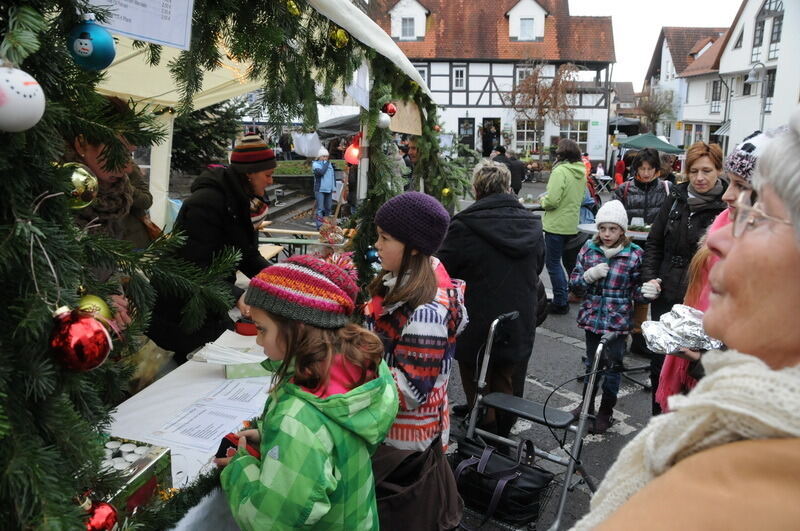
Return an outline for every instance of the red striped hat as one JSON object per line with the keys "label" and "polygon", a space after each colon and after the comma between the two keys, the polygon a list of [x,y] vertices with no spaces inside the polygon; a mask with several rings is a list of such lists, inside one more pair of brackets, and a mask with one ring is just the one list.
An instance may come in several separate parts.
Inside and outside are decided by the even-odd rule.
{"label": "red striped hat", "polygon": [[253,173],[265,170],[276,168],[277,163],[274,151],[268,147],[262,138],[257,135],[247,135],[237,142],[231,155],[231,167],[242,173]]}
{"label": "red striped hat", "polygon": [[298,320],[311,325],[326,329],[339,328],[347,324],[355,308],[355,301],[358,291],[356,283],[345,271],[335,265],[309,255],[295,255],[278,264],[265,268],[251,280],[245,296],[246,304],[289,319]]}

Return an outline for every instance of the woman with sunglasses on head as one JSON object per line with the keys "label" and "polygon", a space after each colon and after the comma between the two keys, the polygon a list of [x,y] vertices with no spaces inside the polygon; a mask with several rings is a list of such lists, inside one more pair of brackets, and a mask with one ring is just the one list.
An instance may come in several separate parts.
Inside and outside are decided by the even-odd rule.
{"label": "woman with sunglasses on head", "polygon": [[710,272],[711,298],[703,323],[707,333],[723,341],[730,350],[708,352],[704,357],[706,375],[688,395],[670,398],[671,412],[654,419],[624,448],[592,499],[590,512],[572,529],[610,529],[623,531],[641,528],[644,520],[648,530],[767,529],[795,529],[800,518],[800,481],[800,341],[800,329],[797,325],[797,312],[800,299],[800,164],[800,108],[791,116],[790,127],[771,140],[758,160],[752,185],[759,199],[751,204],[751,194],[740,193],[730,224],[709,235],[707,245],[718,260]]}
{"label": "woman with sunglasses on head", "polygon": [[[723,172],[722,152],[719,145],[697,142],[689,148],[686,159],[689,181],[671,187],[669,195],[663,203],[652,225],[646,244],[642,268],[643,294],[651,301],[651,319],[658,320],[661,315],[671,310],[672,306],[683,302],[687,286],[687,268],[696,251],[699,240],[716,217],[726,206],[722,198],[728,185],[720,178]],[[662,356],[652,356],[651,361],[652,409],[653,415],[661,413],[661,408],[655,400],[655,390],[658,385],[663,360]]]}

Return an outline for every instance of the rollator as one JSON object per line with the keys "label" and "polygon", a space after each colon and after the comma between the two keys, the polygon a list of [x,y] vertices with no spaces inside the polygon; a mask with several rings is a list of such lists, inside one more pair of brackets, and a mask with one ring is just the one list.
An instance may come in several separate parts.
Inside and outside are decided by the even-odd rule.
{"label": "rollator", "polygon": [[[496,332],[501,324],[518,318],[519,312],[515,311],[498,316],[491,324],[478,377],[476,397],[469,414],[466,440],[475,443],[480,439],[507,446],[515,451],[520,443],[477,427],[480,414],[486,408],[495,408],[563,433],[559,443],[566,450],[567,456],[563,457],[543,450],[534,443],[534,456],[564,466],[566,470],[560,495],[558,508],[554,522],[549,529],[555,531],[559,530],[566,505],[568,493],[583,482],[592,492],[596,492],[596,484],[584,467],[581,461],[583,442],[591,417],[588,413],[592,390],[596,381],[598,369],[605,345],[617,337],[616,332],[603,335],[596,351],[593,363],[589,373],[577,426],[571,413],[549,407],[534,401],[504,393],[486,393],[487,383],[486,379]],[[567,448],[566,442],[568,431],[574,434],[571,445]],[[574,479],[576,473],[581,477]]]}

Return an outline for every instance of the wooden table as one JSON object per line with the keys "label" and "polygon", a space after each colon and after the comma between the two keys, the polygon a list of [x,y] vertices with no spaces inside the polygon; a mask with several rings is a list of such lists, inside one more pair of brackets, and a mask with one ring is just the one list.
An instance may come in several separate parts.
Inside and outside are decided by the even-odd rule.
{"label": "wooden table", "polygon": [[286,256],[290,256],[294,254],[307,254],[309,246],[320,246],[342,250],[348,241],[338,244],[331,244],[308,238],[293,238],[267,237],[259,236],[259,243],[264,244],[271,244],[283,246],[283,251]]}
{"label": "wooden table", "polygon": [[268,262],[273,263],[277,262],[277,258],[284,249],[284,247],[280,245],[270,244],[263,244],[259,246],[259,252]]}
{"label": "wooden table", "polygon": [[269,237],[280,237],[284,236],[303,238],[319,238],[319,231],[302,230],[269,228],[271,227],[265,227],[260,229],[261,232],[269,234]]}

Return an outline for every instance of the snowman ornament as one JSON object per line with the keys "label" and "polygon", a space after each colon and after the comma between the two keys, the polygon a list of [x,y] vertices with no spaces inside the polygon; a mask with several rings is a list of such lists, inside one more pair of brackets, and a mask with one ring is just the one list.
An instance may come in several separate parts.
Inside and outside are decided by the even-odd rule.
{"label": "snowman ornament", "polygon": [[76,55],[83,57],[88,57],[92,54],[94,47],[93,47],[91,35],[87,32],[82,32],[74,42],[73,45],[73,50]]}
{"label": "snowman ornament", "polygon": [[29,129],[38,123],[44,113],[45,107],[45,97],[42,88],[34,78],[22,70],[6,65],[0,65],[0,131],[7,132],[21,132]]}

